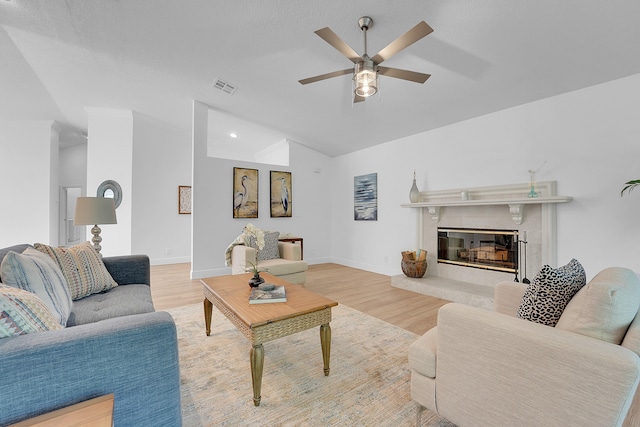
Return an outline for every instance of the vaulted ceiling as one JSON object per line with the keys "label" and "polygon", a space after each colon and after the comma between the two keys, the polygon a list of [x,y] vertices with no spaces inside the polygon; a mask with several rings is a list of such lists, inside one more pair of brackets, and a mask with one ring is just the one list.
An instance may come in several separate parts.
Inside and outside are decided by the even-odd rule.
{"label": "vaulted ceiling", "polygon": [[[0,5],[0,120],[52,119],[58,121],[69,135],[87,131],[86,107],[129,109],[188,132],[191,126],[191,101],[195,99],[208,104],[223,117],[216,126],[219,132],[243,131],[224,127],[246,121],[263,126],[327,155],[335,156],[499,110],[630,75],[640,73],[640,2],[636,0],[548,0],[526,1],[492,0],[352,0],[295,1],[287,0],[236,0],[232,1],[194,0],[1,0]],[[387,66],[432,74],[424,85],[381,76],[379,94],[353,106],[351,78],[347,75],[303,86],[297,80],[353,66],[350,62],[313,32],[328,26],[358,53],[363,52],[363,41],[357,18],[370,15],[375,23],[368,33],[368,51],[371,56],[424,19],[435,31],[385,62]],[[232,95],[211,86],[217,78],[238,87]]]}

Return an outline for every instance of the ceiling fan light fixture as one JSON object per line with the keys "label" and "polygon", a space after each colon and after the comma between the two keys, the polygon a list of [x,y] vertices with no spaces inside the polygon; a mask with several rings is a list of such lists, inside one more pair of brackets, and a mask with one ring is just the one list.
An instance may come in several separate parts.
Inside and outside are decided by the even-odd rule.
{"label": "ceiling fan light fixture", "polygon": [[378,74],[374,67],[373,61],[365,56],[364,60],[356,64],[354,77],[355,87],[354,93],[358,96],[363,97],[368,97],[377,94],[377,80]]}

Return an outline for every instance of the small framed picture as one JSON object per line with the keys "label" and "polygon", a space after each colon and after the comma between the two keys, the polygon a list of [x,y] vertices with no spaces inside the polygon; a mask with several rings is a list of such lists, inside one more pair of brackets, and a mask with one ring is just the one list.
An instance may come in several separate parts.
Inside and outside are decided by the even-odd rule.
{"label": "small framed picture", "polygon": [[191,186],[178,186],[178,214],[191,214]]}
{"label": "small framed picture", "polygon": [[257,169],[252,169],[233,167],[233,218],[258,218],[258,199],[259,175]]}
{"label": "small framed picture", "polygon": [[292,217],[292,177],[291,172],[274,171],[270,171],[270,217]]}

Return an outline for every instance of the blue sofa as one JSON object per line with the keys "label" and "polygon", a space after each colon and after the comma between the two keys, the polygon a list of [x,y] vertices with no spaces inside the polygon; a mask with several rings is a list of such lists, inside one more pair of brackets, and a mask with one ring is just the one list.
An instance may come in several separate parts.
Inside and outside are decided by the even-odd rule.
{"label": "blue sofa", "polygon": [[[64,329],[30,334],[0,339],[0,388],[4,394],[0,402],[0,425],[10,424],[106,394],[114,393],[114,426],[181,426],[180,383],[176,328],[172,317],[167,312],[155,312],[151,299],[149,258],[143,255],[103,257],[104,264],[118,286],[105,293],[95,294],[73,302],[72,312]],[[22,252],[29,245],[18,245],[0,250],[0,263],[8,251]]]}

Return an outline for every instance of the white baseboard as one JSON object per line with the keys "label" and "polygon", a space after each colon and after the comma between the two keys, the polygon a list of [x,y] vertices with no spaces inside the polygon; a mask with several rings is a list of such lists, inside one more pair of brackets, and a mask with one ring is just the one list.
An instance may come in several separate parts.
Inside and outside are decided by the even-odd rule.
{"label": "white baseboard", "polygon": [[191,257],[174,257],[172,258],[160,258],[150,259],[150,265],[164,265],[169,264],[190,263],[191,261]]}

